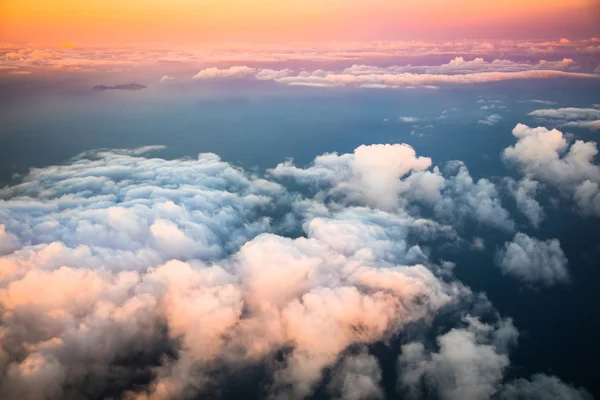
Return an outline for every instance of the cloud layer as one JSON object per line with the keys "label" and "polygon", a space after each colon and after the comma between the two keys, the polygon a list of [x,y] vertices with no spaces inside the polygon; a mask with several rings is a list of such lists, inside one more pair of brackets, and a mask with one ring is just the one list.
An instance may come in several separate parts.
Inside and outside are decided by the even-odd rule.
{"label": "cloud layer", "polygon": [[[496,185],[486,179],[474,180],[463,163],[453,162],[442,172],[407,144],[359,146],[351,154],[324,154],[304,169],[286,161],[260,177],[229,164],[210,152],[193,159],[168,160],[149,157],[148,153],[162,150],[161,145],[129,150],[101,150],[80,155],[63,165],[31,170],[20,183],[0,190],[0,397],[10,399],[57,399],[102,398],[147,399],[228,398],[232,380],[243,386],[244,377],[257,372],[260,378],[245,383],[257,396],[276,399],[301,399],[323,389],[331,397],[347,399],[382,398],[382,366],[369,347],[405,336],[408,341],[398,358],[400,392],[417,397],[427,387],[443,399],[486,398],[497,393],[513,396],[547,386],[586,395],[551,377],[537,376],[531,381],[503,382],[511,348],[519,335],[510,320],[500,318],[489,304],[452,276],[451,263],[435,262],[424,248],[432,242],[458,244],[460,223],[467,218],[491,228],[512,232],[515,224],[502,206]],[[561,281],[560,247],[551,242],[541,242],[518,233],[502,259],[515,260],[512,249],[516,244],[536,263],[523,267],[542,274],[546,283],[545,260],[555,262],[553,281]],[[439,332],[436,319],[452,313],[460,316],[458,324]],[[435,331],[436,343],[428,343],[424,338]]]}

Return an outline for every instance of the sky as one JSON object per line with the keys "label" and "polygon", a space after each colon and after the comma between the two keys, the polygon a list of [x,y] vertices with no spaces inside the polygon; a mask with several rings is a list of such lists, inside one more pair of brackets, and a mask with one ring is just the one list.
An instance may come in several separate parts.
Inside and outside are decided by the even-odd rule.
{"label": "sky", "polygon": [[557,29],[564,36],[578,38],[598,35],[597,21],[600,16],[599,4],[593,0],[524,0],[520,1],[438,0],[416,1],[368,0],[171,0],[91,0],[83,2],[75,0],[4,0],[1,5],[0,36],[5,41],[27,42],[53,44],[72,42],[84,45],[118,46],[129,43],[161,43],[176,44],[228,42],[280,43],[288,41],[423,39],[460,38],[499,38],[556,39]]}
{"label": "sky", "polygon": [[591,400],[599,397],[600,277],[600,158],[600,20],[596,1],[559,1],[225,0],[17,1],[0,1],[0,399],[5,400],[386,400]]}

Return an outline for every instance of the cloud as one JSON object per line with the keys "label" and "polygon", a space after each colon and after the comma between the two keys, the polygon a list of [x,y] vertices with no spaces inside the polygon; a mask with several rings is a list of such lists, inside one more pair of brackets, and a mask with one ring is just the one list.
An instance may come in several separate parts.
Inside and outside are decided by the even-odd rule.
{"label": "cloud", "polygon": [[568,283],[570,279],[568,271],[566,267],[568,262],[567,259],[560,246],[560,242],[556,239],[544,241],[529,237],[528,235],[518,232],[514,237],[512,242],[507,242],[501,250],[496,254],[496,262],[500,267],[503,273],[511,276],[530,284],[543,284],[547,286],[552,286],[559,283]]}
{"label": "cloud", "polygon": [[205,68],[207,69],[202,70],[192,77],[192,79],[203,79],[226,78],[243,78],[251,76],[256,72],[256,69],[244,66],[232,66],[232,67],[223,69],[215,67]]}
{"label": "cloud", "polygon": [[372,206],[388,210],[399,208],[402,193],[415,192],[420,197],[431,199],[438,197],[440,187],[443,183],[443,179],[435,172],[427,172],[431,164],[431,159],[426,157],[417,157],[415,151],[411,146],[404,144],[359,146],[352,154],[338,155],[334,153],[317,157],[313,165],[306,169],[299,169],[290,162],[280,164],[270,171],[272,175],[280,178],[285,177],[291,177],[302,183],[312,183],[326,186],[332,196],[342,196],[349,202],[360,201]]}
{"label": "cloud", "polygon": [[549,109],[536,110],[528,114],[541,119],[550,120],[554,120],[558,122],[561,127],[575,127],[593,130],[600,130],[600,110],[593,108],[581,108],[567,107],[569,108]]}
{"label": "cloud", "polygon": [[480,120],[479,119],[478,124],[480,124],[492,126],[498,123],[502,118],[499,114],[492,114]]}
{"label": "cloud", "polygon": [[518,210],[525,215],[533,227],[538,228],[545,216],[542,206],[539,203],[535,198],[536,194],[539,189],[539,183],[532,179],[526,177],[517,182],[510,178],[506,180],[510,193],[514,196]]}
{"label": "cloud", "polygon": [[[353,66],[345,68],[356,73],[368,74],[370,69],[379,75],[388,69],[393,75],[402,72],[412,72],[430,74],[460,74],[474,72],[519,72],[533,70],[576,71],[592,70],[573,61],[582,56],[586,57],[600,51],[594,38],[562,43],[558,41],[518,41],[510,40],[488,41],[471,40],[453,41],[383,41],[319,42],[282,45],[238,44],[232,45],[228,43],[198,46],[193,45],[167,49],[148,46],[126,46],[107,48],[76,46],[68,41],[59,46],[38,44],[21,45],[6,43],[0,44],[5,53],[15,53],[14,58],[4,59],[18,67],[34,65],[38,68],[61,69],[81,73],[110,70],[119,67],[133,67],[139,70],[158,66],[163,70],[166,64],[195,66],[199,64],[226,69],[232,66],[248,64],[259,69],[258,63],[271,68],[274,63],[351,62],[358,66],[377,60],[434,56],[448,61],[444,64],[430,66],[408,65],[385,68],[367,66],[361,71]],[[500,54],[508,54],[519,58],[535,56],[542,60],[536,62],[520,62],[496,58]],[[53,57],[32,57],[34,51],[54,53]],[[543,59],[555,59],[559,61],[547,61]]]}
{"label": "cloud", "polygon": [[175,79],[174,77],[166,75],[164,75],[160,80],[161,83],[166,83],[174,81]]}
{"label": "cloud", "polygon": [[329,389],[330,393],[336,398],[347,400],[378,399],[383,399],[384,395],[380,385],[382,374],[377,359],[373,356],[369,354],[365,348],[361,348],[357,354],[344,357],[340,365],[334,370]]}
{"label": "cloud", "polygon": [[6,227],[2,224],[0,224],[0,256],[11,253],[19,247],[19,241],[18,237],[6,231]]}
{"label": "cloud", "polygon": [[[324,154],[304,169],[286,161],[262,176],[231,165],[209,152],[194,158],[169,160],[147,157],[147,152],[164,150],[162,146],[86,152],[59,166],[32,169],[19,183],[0,189],[0,294],[2,321],[0,333],[0,398],[70,398],[103,397],[141,399],[225,398],[230,382],[271,399],[301,399],[321,390],[340,398],[382,398],[382,365],[370,346],[423,328],[421,338],[439,332],[435,318],[454,310],[461,315],[467,314],[463,307],[481,310],[477,296],[452,275],[452,263],[430,261],[424,245],[459,241],[455,229],[417,213],[422,206],[453,221],[468,218],[503,229],[513,223],[501,205],[495,185],[486,180],[473,181],[463,163],[452,163],[445,176],[407,144],[358,146],[351,154]],[[488,323],[471,316],[438,337],[439,350],[430,351],[419,342],[410,342],[401,357],[400,380],[409,387],[422,378],[446,399],[464,395],[482,396],[498,391],[517,332],[510,321],[500,319],[490,307]],[[450,385],[447,376],[458,378]]]}
{"label": "cloud", "polygon": [[532,100],[524,100],[524,102],[542,104],[549,105],[553,105],[558,103],[552,101],[535,99],[530,99]]}
{"label": "cloud", "polygon": [[599,202],[600,198],[596,189],[600,180],[600,168],[593,161],[598,152],[595,142],[585,142],[577,139],[573,144],[569,145],[562,132],[556,129],[549,130],[543,127],[532,128],[523,124],[518,124],[513,130],[513,134],[517,139],[517,143],[503,150],[503,156],[506,161],[515,165],[528,176],[550,186],[557,188],[564,196],[573,197],[581,212],[591,214],[600,214]]}
{"label": "cloud", "polygon": [[[403,330],[407,324],[431,318],[440,308],[471,292],[459,283],[440,280],[418,246],[408,245],[409,232],[433,232],[442,227],[404,214],[397,215],[360,206],[329,210],[317,200],[312,200],[316,209],[301,210],[308,199],[282,206],[296,208],[295,216],[301,220],[305,236],[294,239],[270,233],[276,226],[269,216],[276,205],[294,199],[280,184],[250,175],[224,162],[213,154],[200,154],[196,159],[170,160],[142,157],[147,151],[160,150],[161,146],[130,150],[104,150],[80,155],[65,165],[32,170],[21,183],[1,189],[2,246],[0,300],[4,307],[0,339],[2,355],[0,395],[4,398],[74,397],[109,392],[141,398],[173,398],[210,392],[225,374],[247,365],[264,365],[271,382],[265,389],[274,398],[305,398],[322,379],[323,369],[336,367],[329,390],[344,396],[353,393],[378,394],[379,380],[373,358],[363,353],[337,361],[349,346],[382,341]],[[426,168],[430,159],[416,157],[410,146],[359,147],[353,155],[323,156],[325,161],[344,167],[344,160],[353,159],[347,178],[382,192],[391,177]],[[376,201],[357,187],[363,201]],[[279,363],[266,362],[280,352],[283,357]],[[407,159],[401,166],[391,162],[398,159]]]}
{"label": "cloud", "polygon": [[445,188],[438,200],[434,205],[434,210],[437,217],[443,221],[459,223],[469,218],[474,220],[481,224],[510,232],[514,230],[515,225],[508,212],[502,206],[496,186],[487,179],[481,179],[474,181],[464,163],[457,161],[449,163],[446,169],[450,176],[445,183]]}
{"label": "cloud", "polygon": [[294,72],[290,69],[275,70],[271,69],[261,69],[260,71],[256,73],[255,77],[259,80],[274,80],[285,77],[293,73]]}
{"label": "cloud", "polygon": [[409,390],[410,398],[421,398],[432,391],[442,400],[477,399],[483,400],[491,398],[500,388],[504,373],[510,362],[503,347],[516,340],[518,334],[510,321],[501,322],[497,327],[484,324],[469,316],[466,321],[470,324],[464,329],[455,328],[437,338],[438,352],[429,353],[422,343],[415,342],[404,345],[398,363],[401,370],[400,384]]}
{"label": "cloud", "polygon": [[556,377],[542,374],[534,374],[530,380],[522,379],[518,379],[506,384],[498,395],[498,399],[503,400],[515,400],[519,399],[542,400],[592,400],[593,396],[587,391],[581,388],[575,388],[566,384]]}
{"label": "cloud", "polygon": [[600,119],[596,120],[588,121],[571,121],[564,124],[562,125],[565,127],[576,127],[588,129],[593,130],[600,130]]}
{"label": "cloud", "polygon": [[407,123],[414,123],[419,121],[421,119],[417,117],[410,117],[400,116],[399,119],[400,122]]}
{"label": "cloud", "polygon": [[600,110],[591,108],[584,108],[566,107],[568,108],[548,109],[543,109],[532,111],[529,115],[540,118],[572,120],[600,119]]}
{"label": "cloud", "polygon": [[395,88],[419,85],[462,84],[470,84],[485,83],[511,80],[534,79],[546,79],[562,77],[583,78],[598,78],[598,75],[550,70],[528,70],[517,72],[478,72],[462,74],[440,74],[418,73],[375,73],[367,75],[356,75],[344,73],[330,72],[323,76],[321,74],[289,76],[277,79],[277,82],[288,85],[336,85],[340,86],[353,85],[385,85],[391,88]]}

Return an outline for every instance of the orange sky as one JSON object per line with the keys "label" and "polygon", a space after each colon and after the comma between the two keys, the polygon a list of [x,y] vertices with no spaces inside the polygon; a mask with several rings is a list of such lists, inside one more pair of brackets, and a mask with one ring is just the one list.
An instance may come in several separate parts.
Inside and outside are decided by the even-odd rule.
{"label": "orange sky", "polygon": [[[518,28],[526,35],[529,29],[534,36],[542,28],[552,32],[548,24],[570,18],[575,26],[600,24],[600,13],[591,10],[596,0],[301,0],[0,0],[0,40],[16,42],[57,42],[70,41],[80,44],[115,45],[134,42],[185,43],[236,41],[275,42],[304,40],[383,39],[444,38],[448,36],[501,35]],[[558,32],[555,37],[566,36],[565,32]]]}

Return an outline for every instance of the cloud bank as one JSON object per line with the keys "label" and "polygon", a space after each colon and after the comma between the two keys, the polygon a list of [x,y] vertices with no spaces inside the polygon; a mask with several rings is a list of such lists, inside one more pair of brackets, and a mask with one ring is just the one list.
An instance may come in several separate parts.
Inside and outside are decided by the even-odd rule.
{"label": "cloud bank", "polygon": [[[500,318],[489,304],[454,277],[448,264],[430,259],[423,247],[437,240],[455,245],[459,239],[455,226],[468,217],[495,230],[512,231],[515,225],[501,203],[495,185],[486,179],[473,180],[464,164],[454,161],[442,173],[428,157],[419,156],[408,144],[360,146],[351,154],[324,154],[304,169],[284,162],[260,177],[229,164],[210,152],[193,159],[168,160],[148,157],[148,152],[162,150],[161,145],[129,150],[104,150],[85,153],[62,165],[31,170],[20,183],[0,189],[0,397],[8,399],[63,399],[96,398],[155,399],[232,398],[236,385],[267,399],[302,399],[320,390],[332,397],[347,399],[379,398],[383,397],[382,364],[370,347],[405,336],[409,340],[398,357],[400,393],[417,396],[426,387],[445,399],[531,393],[546,387],[586,395],[551,377],[537,376],[530,381],[503,382],[511,348],[519,335],[511,320]],[[527,238],[533,247],[521,246],[530,258],[555,261],[561,257],[554,244]],[[440,333],[435,321],[450,312],[461,316],[458,324]],[[424,337],[433,331],[437,337],[433,350]],[[414,207],[426,209],[435,220],[422,216]],[[535,263],[534,275],[544,268]],[[522,244],[518,233],[514,241]]]}

